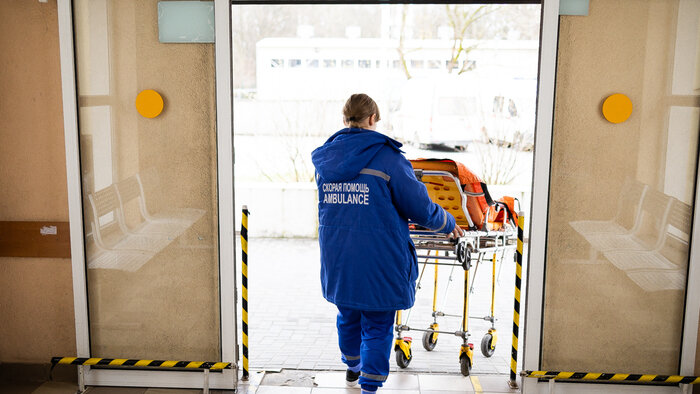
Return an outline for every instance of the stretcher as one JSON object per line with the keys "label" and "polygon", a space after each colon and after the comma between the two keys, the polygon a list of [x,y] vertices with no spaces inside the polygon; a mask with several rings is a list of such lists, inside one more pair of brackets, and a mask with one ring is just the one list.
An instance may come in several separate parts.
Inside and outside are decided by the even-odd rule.
{"label": "stretcher", "polygon": [[[501,202],[493,202],[485,185],[477,178],[464,173],[468,169],[450,160],[411,160],[417,178],[426,185],[430,198],[454,216],[458,225],[464,230],[464,236],[453,238],[410,223],[410,234],[416,248],[419,263],[422,267],[417,286],[418,291],[427,266],[434,265],[434,281],[432,307],[432,323],[427,329],[409,326],[410,309],[407,313],[407,319],[402,322],[402,311],[397,311],[395,328],[396,334],[394,348],[397,366],[407,368],[413,357],[411,349],[412,338],[402,335],[409,331],[423,332],[422,344],[426,351],[431,351],[436,347],[439,334],[453,335],[462,339],[458,355],[462,375],[468,376],[472,367],[474,358],[474,345],[470,341],[469,318],[475,318],[489,322],[491,326],[481,339],[481,353],[488,358],[494,354],[497,341],[496,320],[494,311],[495,299],[496,265],[515,251],[517,244],[517,222],[513,207]],[[473,282],[480,263],[488,260],[492,263],[490,315],[482,317],[469,316],[469,293],[474,290],[470,285],[470,270],[474,267]],[[458,313],[448,313],[437,308],[439,266],[451,266],[450,279],[445,287],[444,299],[455,268],[462,268],[464,272],[462,310]],[[461,318],[460,327],[457,331],[439,330],[439,318]]]}

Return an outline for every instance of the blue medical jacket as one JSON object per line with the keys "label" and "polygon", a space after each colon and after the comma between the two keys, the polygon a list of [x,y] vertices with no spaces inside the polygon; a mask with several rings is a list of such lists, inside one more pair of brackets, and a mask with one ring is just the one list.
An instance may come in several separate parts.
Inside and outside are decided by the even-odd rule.
{"label": "blue medical jacket", "polygon": [[409,235],[408,220],[439,232],[448,233],[455,227],[455,219],[440,206],[430,200],[426,187],[415,177],[410,162],[403,156],[400,143],[378,132],[363,129],[347,128],[337,132],[311,154],[316,169],[319,203],[319,239],[321,255],[321,276],[323,295],[330,302],[342,307],[371,311],[409,309],[415,301],[415,284],[418,274],[417,260],[414,245]]}

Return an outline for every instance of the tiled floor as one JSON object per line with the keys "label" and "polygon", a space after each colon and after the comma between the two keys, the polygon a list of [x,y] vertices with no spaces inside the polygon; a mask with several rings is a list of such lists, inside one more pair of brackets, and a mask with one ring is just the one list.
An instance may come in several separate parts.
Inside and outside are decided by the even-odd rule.
{"label": "tiled floor", "polygon": [[[416,374],[400,372],[391,374],[379,394],[445,394],[468,393],[514,393],[518,391],[508,389],[507,375],[473,376]],[[345,382],[345,372],[335,372],[295,371],[285,375],[286,371],[282,371],[281,379],[277,379],[276,373],[253,372],[249,382],[240,382],[238,389],[239,394],[360,394],[359,387],[347,388]],[[31,384],[6,384],[0,381],[0,393],[27,394],[74,394],[78,388],[74,383],[51,382]],[[203,391],[195,389],[175,389],[104,387],[89,387],[87,394],[197,394]],[[212,394],[232,393],[231,391],[211,390]]]}

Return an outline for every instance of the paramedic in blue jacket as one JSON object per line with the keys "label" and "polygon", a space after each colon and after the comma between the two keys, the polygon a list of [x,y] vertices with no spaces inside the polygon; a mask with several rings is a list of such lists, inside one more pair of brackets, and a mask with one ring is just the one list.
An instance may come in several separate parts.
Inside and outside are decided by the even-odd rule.
{"label": "paramedic in blue jacket", "polygon": [[374,130],[380,115],[376,103],[366,94],[355,94],[348,99],[343,109],[345,128],[337,132],[311,154],[316,171],[319,201],[319,239],[321,255],[321,276],[323,296],[338,307],[337,324],[342,361],[348,366],[346,377],[348,385],[355,385],[358,379],[363,391],[375,392],[388,377],[393,335],[394,311],[411,308],[414,303],[418,267],[414,245],[409,235],[408,220],[438,232],[459,236],[464,234],[451,215],[430,200],[426,187],[415,177],[410,162],[403,156],[400,143]]}

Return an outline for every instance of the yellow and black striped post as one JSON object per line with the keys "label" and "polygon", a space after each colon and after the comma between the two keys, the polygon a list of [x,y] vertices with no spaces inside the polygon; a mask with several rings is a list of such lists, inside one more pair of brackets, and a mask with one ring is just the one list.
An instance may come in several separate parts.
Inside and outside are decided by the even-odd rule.
{"label": "yellow and black striped post", "polygon": [[77,365],[90,366],[94,365],[103,366],[136,367],[173,368],[200,369],[216,370],[231,369],[231,363],[225,362],[178,361],[172,360],[153,360],[106,358],[89,358],[67,357],[53,357],[50,362],[54,366],[58,364],[65,365]]}
{"label": "yellow and black striped post", "polygon": [[541,371],[524,371],[520,374],[524,377],[531,378],[562,380],[600,381],[627,382],[660,383],[687,384],[700,384],[700,377],[696,376],[664,375],[642,374],[606,373],[582,372]]}
{"label": "yellow and black striped post", "polygon": [[247,207],[245,204],[242,208],[241,237],[242,257],[242,351],[243,355],[242,359],[243,367],[242,380],[248,380],[249,376],[249,360],[248,337],[248,220],[249,212]]}
{"label": "yellow and black striped post", "polygon": [[492,287],[490,316],[492,325],[492,329],[495,321],[495,286],[496,272],[497,256],[495,251],[492,257]]}
{"label": "yellow and black striped post", "polygon": [[517,388],[516,378],[517,376],[517,361],[519,332],[521,287],[522,269],[523,244],[524,236],[524,213],[519,211],[518,216],[517,245],[516,255],[516,272],[515,281],[514,302],[513,331],[511,355],[511,359],[510,384],[511,388]]}

